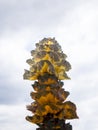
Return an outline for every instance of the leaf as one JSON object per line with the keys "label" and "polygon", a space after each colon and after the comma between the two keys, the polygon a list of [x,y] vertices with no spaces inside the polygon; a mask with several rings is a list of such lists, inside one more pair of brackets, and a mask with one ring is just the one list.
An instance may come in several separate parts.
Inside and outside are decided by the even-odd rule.
{"label": "leaf", "polygon": [[38,124],[43,122],[43,117],[41,116],[35,115],[33,116],[28,116],[27,115],[26,120],[32,123]]}
{"label": "leaf", "polygon": [[68,101],[64,103],[64,108],[65,116],[64,114],[65,119],[73,119],[78,118],[76,111],[76,105],[73,103],[69,101]]}

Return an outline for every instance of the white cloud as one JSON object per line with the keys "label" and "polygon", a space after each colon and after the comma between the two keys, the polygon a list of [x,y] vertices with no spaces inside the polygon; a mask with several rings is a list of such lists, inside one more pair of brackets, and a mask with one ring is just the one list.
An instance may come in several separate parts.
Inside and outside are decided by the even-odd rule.
{"label": "white cloud", "polygon": [[[23,92],[25,93],[28,88],[23,87],[26,86],[26,82],[23,81],[23,77],[22,76],[24,72],[24,68],[28,67],[26,63],[25,62],[28,57],[29,57],[29,53],[27,47],[28,49],[27,41],[30,42],[30,41],[26,39],[29,39],[30,35],[29,35],[27,30],[23,31],[22,29],[23,32],[13,32],[13,33],[9,31],[9,34],[5,34],[5,36],[0,39],[0,65],[2,69],[0,69],[0,82],[1,86],[0,97],[0,102],[2,99],[2,103],[4,102],[8,103],[12,102],[15,103],[17,98],[17,101],[22,101],[24,96]],[[21,96],[21,98],[18,97]],[[32,46],[33,48],[33,45]]]}
{"label": "white cloud", "polygon": [[11,129],[18,130],[16,129],[21,130],[21,129],[28,130],[26,129],[30,130],[31,128],[36,129],[37,126],[28,122],[25,120],[25,115],[26,117],[28,113],[27,112],[25,108],[25,105],[23,104],[19,105],[21,104],[17,105],[0,105],[0,118],[1,116],[0,121],[0,130]]}

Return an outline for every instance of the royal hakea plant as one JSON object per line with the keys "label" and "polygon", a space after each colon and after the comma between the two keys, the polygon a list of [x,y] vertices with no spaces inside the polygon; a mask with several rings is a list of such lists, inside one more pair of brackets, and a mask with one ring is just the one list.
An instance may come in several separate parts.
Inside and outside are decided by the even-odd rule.
{"label": "royal hakea plant", "polygon": [[27,60],[26,62],[30,65],[30,69],[25,71],[24,76],[23,74],[24,79],[31,80],[35,80],[34,84],[32,86],[35,91],[30,93],[31,97],[32,98],[34,102],[33,102],[29,105],[27,105],[27,109],[32,112],[32,116],[27,116],[26,119],[27,120],[32,123],[34,123],[40,127],[36,129],[39,130],[70,130],[73,128],[69,127],[70,125],[65,123],[66,120],[78,118],[77,114],[76,113],[76,107],[74,103],[70,101],[65,101],[69,94],[69,92],[64,90],[63,88],[63,84],[62,80],[71,79],[67,76],[66,72],[70,70],[71,69],[71,65],[70,64],[66,59],[67,55],[62,52],[61,47],[55,39],[56,38],[45,38],[38,42],[37,44],[36,42],[36,49],[31,51],[31,55],[33,58]]}

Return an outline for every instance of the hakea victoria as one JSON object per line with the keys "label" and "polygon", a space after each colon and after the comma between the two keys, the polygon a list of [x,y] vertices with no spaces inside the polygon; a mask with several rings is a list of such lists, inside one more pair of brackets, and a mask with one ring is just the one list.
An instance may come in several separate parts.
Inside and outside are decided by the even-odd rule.
{"label": "hakea victoria", "polygon": [[76,108],[75,104],[70,101],[65,101],[69,94],[69,92],[68,91],[64,91],[63,86],[63,82],[60,80],[69,79],[70,79],[67,74],[66,72],[70,70],[71,68],[70,62],[66,61],[67,56],[63,52],[61,49],[61,47],[55,39],[49,38],[45,38],[42,40],[38,42],[40,43],[36,43],[36,49],[31,51],[32,59],[28,59],[27,62],[30,66],[30,70],[25,70],[24,76],[23,74],[24,79],[31,80],[36,80],[34,84],[32,86],[35,91],[30,93],[32,99],[35,100],[35,101],[30,104],[32,105],[27,105],[27,109],[31,111],[34,114],[31,116],[27,116],[26,119],[32,123],[34,123],[40,126],[40,128],[45,129],[49,129],[47,128],[54,129],[60,129],[62,126],[62,121],[64,125],[64,121],[68,119],[73,119],[78,118],[77,114],[76,113]]}

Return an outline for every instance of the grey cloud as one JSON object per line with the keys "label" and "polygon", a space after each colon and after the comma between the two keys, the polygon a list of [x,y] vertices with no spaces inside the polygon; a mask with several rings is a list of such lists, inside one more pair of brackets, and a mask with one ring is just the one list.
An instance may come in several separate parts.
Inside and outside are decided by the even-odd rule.
{"label": "grey cloud", "polygon": [[[21,45],[21,38],[27,41],[22,45],[27,47],[21,47],[21,49],[18,53],[19,48],[15,46],[10,50],[2,55],[0,63],[1,64],[0,75],[0,103],[3,105],[8,104],[8,106],[12,104],[17,104],[25,102],[31,103],[32,101],[29,95],[30,91],[32,91],[32,87],[30,85],[30,81],[23,81],[22,76],[23,72],[20,70],[26,69],[24,64],[26,64],[25,61],[27,58],[27,55],[22,53],[25,53],[24,49],[31,51],[35,45],[35,41],[33,42],[32,40],[36,40],[36,43],[48,34],[54,36],[55,34],[58,36],[56,39],[62,42],[62,48],[67,55],[72,58],[72,64],[68,58],[68,60],[72,66],[72,70],[70,71],[71,75],[71,80],[66,83],[66,80],[64,86],[66,90],[70,92],[68,100],[75,101],[76,105],[80,107],[77,109],[80,114],[80,118],[77,122],[75,119],[76,126],[72,125],[74,129],[88,129],[93,128],[91,129],[97,130],[97,117],[93,118],[96,120],[88,119],[94,115],[97,115],[97,102],[92,102],[95,101],[90,99],[97,98],[98,100],[97,87],[98,82],[97,77],[97,68],[98,64],[97,60],[97,56],[91,54],[98,52],[94,48],[98,48],[96,44],[96,45],[92,43],[91,50],[89,48],[89,43],[86,45],[90,37],[89,33],[93,34],[91,39],[94,39],[93,35],[95,35],[95,30],[87,30],[94,27],[90,24],[86,22],[83,16],[87,13],[86,16],[91,14],[85,12],[87,5],[90,11],[90,7],[94,8],[94,5],[97,5],[98,1],[96,0],[74,0],[76,1],[71,0],[67,2],[64,0],[43,0],[45,1],[37,0],[26,1],[22,0],[2,0],[2,3],[0,0],[0,30],[3,34],[3,39],[6,39],[2,44],[6,47],[6,50],[11,47],[11,45]],[[11,35],[15,31],[21,36],[19,37],[15,34],[14,41],[7,40],[5,34],[7,30],[11,30]],[[13,119],[11,116],[11,122],[8,122],[7,127],[11,129],[13,123],[15,124],[19,124],[19,122],[17,123],[17,111],[14,116],[15,120],[11,123]],[[19,34],[20,30],[23,32],[30,31],[30,33],[26,33],[26,35],[32,35],[26,39],[24,35]],[[79,34],[79,30],[83,32],[84,40],[78,39],[82,33]],[[83,47],[81,52],[81,43],[86,49],[85,51]],[[90,116],[87,115],[87,110],[90,111]],[[82,17],[84,20],[82,24],[78,22],[82,21]],[[66,51],[67,47],[69,50],[69,55]],[[81,12],[78,12],[80,7],[81,5]],[[14,43],[15,38],[19,40]],[[13,39],[10,35],[8,39]],[[30,55],[30,52],[28,52],[28,59]],[[12,55],[14,59],[9,59]],[[3,126],[1,121],[0,127]],[[92,122],[92,124],[88,125],[89,122]],[[91,19],[93,14],[90,16],[90,21]],[[91,103],[88,105],[89,99]],[[7,122],[6,118],[3,122]],[[89,22],[94,23],[94,20]],[[92,5],[89,6],[90,1]],[[95,29],[97,26],[95,23]],[[88,25],[88,28],[84,28]],[[28,30],[24,29],[28,27]],[[97,44],[97,36],[96,38],[96,42]],[[34,46],[32,48],[32,42]],[[21,52],[24,56],[21,56]],[[90,55],[92,58],[90,61]],[[19,60],[18,57],[22,57]],[[83,113],[86,115],[83,117]],[[25,125],[24,121],[22,125]],[[58,30],[58,25],[59,27],[60,30]],[[9,42],[11,42],[10,47]],[[74,46],[79,46],[75,48]],[[89,54],[86,56],[87,52]],[[3,114],[6,113],[2,111]],[[4,130],[7,128],[2,128]],[[97,47],[92,48],[93,46]],[[75,8],[75,12],[73,11]],[[91,11],[91,13],[95,13]],[[12,51],[10,55],[10,51]],[[6,63],[6,67],[4,66]],[[85,107],[86,109],[84,109],[84,105]],[[88,109],[89,105],[90,109]],[[29,128],[25,128],[25,130],[27,129]],[[85,36],[88,35],[88,37]],[[67,13],[67,18],[66,16]],[[13,54],[14,52],[14,57]],[[81,60],[82,57],[82,62]],[[30,126],[31,128],[31,123]],[[17,130],[17,125],[16,128]],[[25,58],[26,55],[26,59]]]}
{"label": "grey cloud", "polygon": [[[25,88],[25,89],[17,87],[17,83],[15,87],[15,85],[12,86],[8,83],[7,85],[6,81],[2,84],[0,84],[0,104],[15,104],[29,101],[29,99],[30,98],[26,98],[28,90]],[[29,97],[29,93],[28,96]]]}
{"label": "grey cloud", "polygon": [[[13,75],[13,78],[10,74],[6,74],[6,72],[4,76],[3,73],[2,75],[3,71],[0,75],[0,104],[4,105],[4,104],[8,105],[6,104],[17,104],[25,102],[29,102],[31,99],[29,95],[29,94],[32,89],[32,88],[30,89],[31,86],[29,86],[30,84],[25,83],[22,78],[22,76],[22,74],[15,77],[15,75]],[[21,78],[18,78],[18,76],[20,76]],[[16,71],[15,73],[17,74]]]}

